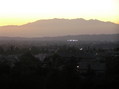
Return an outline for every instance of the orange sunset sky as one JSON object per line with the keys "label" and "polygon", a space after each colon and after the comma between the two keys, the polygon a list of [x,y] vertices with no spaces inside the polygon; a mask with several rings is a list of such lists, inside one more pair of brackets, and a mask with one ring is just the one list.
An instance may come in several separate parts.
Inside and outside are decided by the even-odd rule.
{"label": "orange sunset sky", "polygon": [[43,19],[61,18],[66,18],[70,19],[77,18],[83,18],[88,20],[89,19],[97,19],[103,21],[110,21],[119,24],[119,0],[0,0],[0,26],[7,25],[20,25],[24,24],[38,20]]}

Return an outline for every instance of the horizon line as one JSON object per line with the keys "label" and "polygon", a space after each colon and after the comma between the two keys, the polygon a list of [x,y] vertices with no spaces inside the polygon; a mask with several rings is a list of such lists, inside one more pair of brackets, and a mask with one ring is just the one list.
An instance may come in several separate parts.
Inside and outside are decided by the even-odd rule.
{"label": "horizon line", "polygon": [[103,22],[107,22],[115,24],[119,24],[119,23],[114,22],[110,21],[105,21],[97,19],[92,19],[94,18],[89,19],[81,18],[51,18],[47,19],[40,19],[30,22],[25,23],[20,25],[15,25],[11,24],[7,25],[0,25],[0,27],[9,26],[20,26],[24,25],[35,22],[45,20],[51,20],[55,19],[62,20],[71,20],[82,19],[87,21],[94,20],[100,21]]}

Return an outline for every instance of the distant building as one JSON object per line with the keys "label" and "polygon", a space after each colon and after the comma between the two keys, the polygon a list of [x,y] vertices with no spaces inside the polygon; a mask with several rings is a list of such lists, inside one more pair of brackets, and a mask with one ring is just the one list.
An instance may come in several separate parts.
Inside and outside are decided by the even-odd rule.
{"label": "distant building", "polygon": [[70,42],[77,42],[79,40],[73,39],[71,39],[66,41]]}

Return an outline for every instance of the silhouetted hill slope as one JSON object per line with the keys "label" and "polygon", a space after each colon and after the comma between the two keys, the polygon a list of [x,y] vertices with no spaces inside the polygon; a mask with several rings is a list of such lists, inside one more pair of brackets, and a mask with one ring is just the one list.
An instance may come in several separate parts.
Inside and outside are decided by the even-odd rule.
{"label": "silhouetted hill slope", "polygon": [[56,36],[73,35],[90,34],[118,34],[119,32],[119,24],[115,24],[110,22],[105,22],[97,20],[93,20],[77,19],[70,19],[72,20],[66,19],[49,19],[47,20],[39,20],[35,22],[30,23],[19,26],[1,26],[0,29],[0,36],[18,37],[40,37],[49,36],[51,37]]}
{"label": "silhouetted hill slope", "polygon": [[35,38],[37,37],[32,38],[18,37],[0,37],[0,40],[15,40],[20,41],[18,40],[23,41],[23,40],[36,41],[64,41],[71,40],[75,39],[73,40],[84,41],[119,41],[119,34],[100,34],[96,35],[70,35],[64,36],[50,37],[39,37]]}

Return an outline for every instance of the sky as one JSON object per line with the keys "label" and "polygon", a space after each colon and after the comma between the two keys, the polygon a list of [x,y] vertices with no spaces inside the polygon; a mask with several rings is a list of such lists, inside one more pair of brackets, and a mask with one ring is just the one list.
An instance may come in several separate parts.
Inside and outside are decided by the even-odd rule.
{"label": "sky", "polygon": [[31,22],[33,22],[37,20],[44,19],[61,18],[71,19],[78,18],[83,18],[88,20],[89,19],[97,19],[103,21],[110,21],[115,23],[119,23],[119,0],[0,0],[0,26],[7,25],[20,25],[25,24]]}

